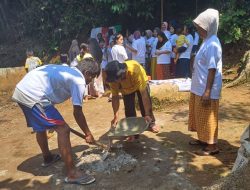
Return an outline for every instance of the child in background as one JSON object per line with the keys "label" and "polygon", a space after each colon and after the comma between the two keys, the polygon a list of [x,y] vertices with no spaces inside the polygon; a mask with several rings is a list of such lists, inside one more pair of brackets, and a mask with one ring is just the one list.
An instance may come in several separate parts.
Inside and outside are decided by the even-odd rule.
{"label": "child in background", "polygon": [[177,27],[176,33],[178,36],[177,40],[176,41],[176,48],[174,48],[174,52],[176,55],[175,60],[174,58],[174,63],[176,64],[179,58],[180,54],[181,53],[185,52],[187,48],[189,45],[189,43],[184,34],[184,27],[179,27],[178,29]]}
{"label": "child in background", "polygon": [[27,73],[36,68],[37,68],[37,67],[42,65],[42,61],[37,57],[36,58],[33,54],[33,51],[31,50],[27,50],[26,52],[27,58],[25,64],[25,69]]}

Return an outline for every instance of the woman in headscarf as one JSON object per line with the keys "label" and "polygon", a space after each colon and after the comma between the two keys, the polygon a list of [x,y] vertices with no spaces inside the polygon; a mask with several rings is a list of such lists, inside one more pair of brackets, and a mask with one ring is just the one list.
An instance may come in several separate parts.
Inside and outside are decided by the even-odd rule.
{"label": "woman in headscarf", "polygon": [[73,61],[80,52],[80,51],[77,40],[75,39],[73,40],[68,53],[69,55],[69,59],[70,63]]}
{"label": "woman in headscarf", "polygon": [[157,34],[158,40],[155,53],[157,57],[156,74],[157,81],[158,80],[162,80],[171,78],[170,70],[170,66],[171,62],[170,58],[172,50],[172,46],[170,42],[165,35],[164,32],[161,31]]}
{"label": "woman in headscarf", "polygon": [[204,40],[199,50],[196,55],[194,62],[191,87],[191,92],[189,110],[189,120],[188,127],[190,131],[196,131],[198,136],[198,140],[194,140],[189,142],[190,145],[201,145],[205,147],[196,153],[199,155],[213,155],[219,153],[219,149],[217,148],[218,130],[218,116],[219,100],[221,92],[222,84],[222,50],[220,42],[217,36],[217,32],[219,23],[219,11],[212,9],[208,9],[201,13],[193,22],[200,36]]}

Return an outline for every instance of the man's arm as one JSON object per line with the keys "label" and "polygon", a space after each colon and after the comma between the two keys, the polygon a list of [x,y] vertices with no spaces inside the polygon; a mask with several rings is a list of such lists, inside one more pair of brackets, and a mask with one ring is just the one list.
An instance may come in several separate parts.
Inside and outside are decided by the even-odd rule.
{"label": "man's arm", "polygon": [[152,120],[151,116],[152,110],[152,105],[151,103],[149,94],[147,90],[147,86],[145,89],[140,91],[142,99],[143,104],[145,111],[145,119],[149,122],[153,121]]}
{"label": "man's arm", "polygon": [[85,139],[87,143],[93,143],[94,141],[94,139],[91,133],[91,132],[88,127],[85,117],[83,113],[82,108],[81,106],[74,105],[73,108],[74,109],[73,112],[74,117],[77,123],[84,133],[86,137],[86,139]]}
{"label": "man's arm", "polygon": [[111,120],[111,125],[114,126],[117,124],[119,116],[119,103],[120,105],[119,99],[119,95],[114,95],[116,96],[112,96],[112,106],[114,114],[114,117],[112,121]]}
{"label": "man's arm", "polygon": [[126,45],[126,49],[127,48],[132,52],[136,54],[137,54],[137,50],[132,47],[128,45]]}

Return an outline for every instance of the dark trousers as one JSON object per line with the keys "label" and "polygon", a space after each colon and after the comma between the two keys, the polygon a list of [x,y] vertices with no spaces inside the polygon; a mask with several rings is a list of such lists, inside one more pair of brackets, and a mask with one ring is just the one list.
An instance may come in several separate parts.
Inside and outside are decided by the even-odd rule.
{"label": "dark trousers", "polygon": [[176,65],[176,77],[179,78],[185,78],[190,77],[190,59],[186,58],[179,58]]}
{"label": "dark trousers", "polygon": [[[141,95],[140,91],[137,91],[127,95],[123,95],[123,98],[125,110],[125,117],[136,117],[135,100],[135,94],[137,94],[138,100],[139,105],[141,114],[143,118],[145,115],[145,111]],[[150,115],[153,121],[154,122],[155,122],[155,118],[153,114],[152,109],[150,111]],[[147,91],[149,98],[150,98],[149,91],[150,93],[149,85],[147,85]],[[150,103],[152,104],[151,99],[150,99]]]}

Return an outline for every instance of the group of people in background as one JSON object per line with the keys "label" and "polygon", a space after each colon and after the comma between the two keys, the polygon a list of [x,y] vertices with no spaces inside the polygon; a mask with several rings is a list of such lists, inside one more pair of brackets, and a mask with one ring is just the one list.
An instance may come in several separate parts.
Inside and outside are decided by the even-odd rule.
{"label": "group of people in background", "polygon": [[125,35],[118,33],[110,36],[106,43],[105,38],[101,38],[101,34],[98,35],[97,39],[104,43],[103,47],[104,61],[101,68],[105,67],[106,63],[112,60],[116,60],[122,63],[126,60],[135,60],[143,66],[148,76],[151,76],[151,79],[156,80],[161,80],[173,78],[184,78],[191,77],[191,71],[190,71],[192,56],[195,55],[199,41],[199,34],[195,31],[193,26],[183,25],[172,22],[174,23],[163,22],[160,28],[156,27],[153,31],[149,30],[144,31],[136,30],[132,35],[127,31]]}

